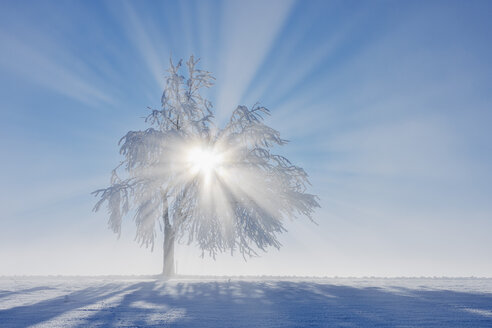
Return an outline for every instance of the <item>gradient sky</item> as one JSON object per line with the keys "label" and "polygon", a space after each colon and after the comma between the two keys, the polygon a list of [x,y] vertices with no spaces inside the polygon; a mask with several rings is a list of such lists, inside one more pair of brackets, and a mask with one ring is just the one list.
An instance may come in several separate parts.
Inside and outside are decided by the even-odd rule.
{"label": "gradient sky", "polygon": [[128,130],[142,129],[147,106],[158,107],[170,55],[176,60],[193,54],[201,59],[201,67],[213,72],[218,81],[207,93],[214,104],[218,121],[223,123],[236,105],[260,102],[273,112],[268,122],[292,142],[278,150],[310,173],[313,193],[320,195],[322,208],[316,212],[317,226],[304,219],[286,223],[289,232],[280,237],[284,247],[248,261],[225,254],[216,260],[200,259],[198,249],[182,245],[177,248],[178,272],[185,274],[231,274],[352,276],[492,276],[492,64],[492,2],[488,1],[121,1],[0,1],[0,275],[25,274],[152,274],[162,271],[161,236],[153,253],[133,241],[135,231],[131,216],[125,222],[120,240],[108,229],[105,212],[92,213],[95,198],[89,192],[108,185],[110,171],[119,161],[117,142]]}

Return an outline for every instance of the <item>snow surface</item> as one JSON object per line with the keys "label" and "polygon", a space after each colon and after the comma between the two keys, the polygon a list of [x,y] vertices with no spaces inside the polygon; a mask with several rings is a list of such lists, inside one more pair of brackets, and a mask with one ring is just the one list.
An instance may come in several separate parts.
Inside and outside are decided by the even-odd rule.
{"label": "snow surface", "polygon": [[218,327],[492,327],[492,279],[464,278],[357,278],[309,278],[185,277],[165,281],[151,277],[0,277],[0,327]]}

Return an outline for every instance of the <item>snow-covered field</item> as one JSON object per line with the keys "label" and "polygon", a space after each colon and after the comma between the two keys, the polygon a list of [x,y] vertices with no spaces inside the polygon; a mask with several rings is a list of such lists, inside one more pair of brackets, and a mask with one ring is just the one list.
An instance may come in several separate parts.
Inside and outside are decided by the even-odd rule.
{"label": "snow-covered field", "polygon": [[358,279],[342,278],[338,279],[288,278],[182,278],[165,281],[148,277],[0,277],[0,327],[186,327],[492,327],[492,279]]}

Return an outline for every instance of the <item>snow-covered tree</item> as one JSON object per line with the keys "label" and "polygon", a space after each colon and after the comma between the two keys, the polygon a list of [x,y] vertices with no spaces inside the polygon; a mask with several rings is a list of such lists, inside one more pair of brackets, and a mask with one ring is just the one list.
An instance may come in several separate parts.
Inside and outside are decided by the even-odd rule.
{"label": "snow-covered tree", "polygon": [[93,192],[100,198],[94,209],[98,211],[105,202],[109,213],[109,226],[115,233],[120,234],[123,217],[131,212],[137,227],[136,239],[140,244],[153,249],[158,225],[164,232],[164,254],[163,275],[170,276],[174,274],[174,245],[176,240],[198,245],[202,251],[202,257],[206,253],[213,257],[220,252],[237,251],[245,257],[256,255],[258,249],[265,251],[268,246],[279,248],[278,234],[285,231],[283,221],[302,215],[311,218],[314,208],[318,207],[317,196],[306,193],[309,178],[303,169],[292,164],[285,157],[271,153],[272,148],[286,143],[277,131],[264,124],[262,115],[270,113],[266,108],[256,105],[251,108],[239,106],[234,110],[228,124],[221,130],[212,125],[213,116],[211,103],[200,95],[200,89],[212,85],[214,79],[210,73],[196,68],[197,61],[191,56],[187,63],[187,77],[180,75],[182,60],[175,66],[171,60],[160,109],[152,109],[145,121],[151,126],[144,131],[129,131],[120,141],[120,152],[124,158],[112,172],[110,186]]}

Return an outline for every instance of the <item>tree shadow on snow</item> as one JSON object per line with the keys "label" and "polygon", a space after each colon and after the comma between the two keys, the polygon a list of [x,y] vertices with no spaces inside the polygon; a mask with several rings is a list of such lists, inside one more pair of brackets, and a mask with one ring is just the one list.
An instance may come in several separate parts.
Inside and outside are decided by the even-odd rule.
{"label": "tree shadow on snow", "polygon": [[[267,281],[186,281],[172,280],[164,282],[156,280],[127,284],[113,284],[87,288],[68,295],[73,302],[64,302],[64,297],[59,297],[26,306],[22,306],[0,311],[0,322],[2,327],[19,327],[46,322],[57,316],[70,311],[80,320],[72,322],[78,327],[148,327],[156,326],[175,327],[439,327],[475,327],[492,326],[492,294],[469,293],[441,290],[413,290],[401,288],[386,289],[371,287],[362,288],[313,282]],[[83,308],[98,303],[102,305],[94,308],[89,312]]]}
{"label": "tree shadow on snow", "polygon": [[[25,327],[46,322],[65,313],[82,308],[82,307],[104,301],[106,299],[136,287],[132,285],[123,288],[118,284],[106,284],[104,285],[91,287],[79,290],[62,295],[37,302],[33,304],[18,306],[7,309],[0,310],[0,327]],[[51,289],[56,289],[49,287],[40,287],[27,290],[23,290],[11,293],[10,297],[14,297],[23,293],[28,292]]]}
{"label": "tree shadow on snow", "polygon": [[28,288],[24,289],[15,291],[5,290],[0,290],[0,298],[9,297],[16,295],[24,294],[29,293],[40,291],[56,289],[53,287],[43,286],[39,286],[37,287]]}

